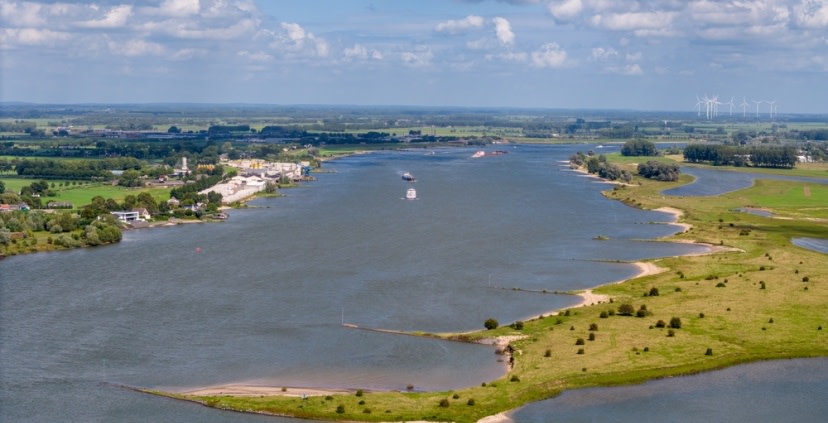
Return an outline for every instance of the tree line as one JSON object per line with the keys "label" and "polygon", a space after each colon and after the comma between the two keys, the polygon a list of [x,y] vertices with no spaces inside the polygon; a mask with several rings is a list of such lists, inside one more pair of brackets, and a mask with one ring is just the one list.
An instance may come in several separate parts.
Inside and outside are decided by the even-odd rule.
{"label": "tree line", "polygon": [[796,148],[789,146],[739,146],[712,144],[692,144],[685,147],[684,152],[684,160],[693,163],[709,163],[715,165],[747,166],[781,168],[794,168],[798,160]]}

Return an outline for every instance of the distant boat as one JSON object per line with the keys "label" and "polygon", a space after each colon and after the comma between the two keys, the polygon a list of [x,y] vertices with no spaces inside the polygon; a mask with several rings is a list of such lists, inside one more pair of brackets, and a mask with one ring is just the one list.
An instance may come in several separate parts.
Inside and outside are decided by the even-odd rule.
{"label": "distant boat", "polygon": [[409,172],[404,172],[402,175],[402,179],[409,182],[415,182],[416,180],[414,176]]}
{"label": "distant boat", "polygon": [[486,153],[482,150],[475,152],[472,156],[472,158],[477,158],[484,157]]}
{"label": "distant boat", "polygon": [[404,197],[408,200],[413,200],[417,199],[417,194],[415,189],[413,188],[409,188],[406,192],[406,197]]}

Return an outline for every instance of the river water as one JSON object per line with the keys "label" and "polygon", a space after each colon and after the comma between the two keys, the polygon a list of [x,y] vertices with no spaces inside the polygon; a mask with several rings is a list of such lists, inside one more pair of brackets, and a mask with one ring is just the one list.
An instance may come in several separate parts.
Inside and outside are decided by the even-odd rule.
{"label": "river water", "polygon": [[[220,224],[198,224],[126,232],[120,245],[8,258],[0,263],[0,422],[106,421],[143,422],[168,421],[292,421],[228,413],[132,392],[118,385],[176,390],[229,383],[379,389],[455,389],[499,378],[504,369],[490,347],[348,329],[342,322],[370,328],[435,331],[477,330],[489,316],[506,323],[577,303],[575,297],[552,293],[589,287],[631,277],[637,270],[625,261],[698,252],[704,247],[647,241],[676,231],[668,214],[633,209],[600,196],[606,186],[567,169],[561,162],[583,146],[517,146],[500,156],[471,159],[471,149],[371,153],[327,162],[317,181],[286,191],[286,197],[253,201],[248,209],[231,211],[229,220]],[[418,200],[403,200],[408,187],[416,187]],[[414,173],[417,183],[402,181],[402,171]]]}

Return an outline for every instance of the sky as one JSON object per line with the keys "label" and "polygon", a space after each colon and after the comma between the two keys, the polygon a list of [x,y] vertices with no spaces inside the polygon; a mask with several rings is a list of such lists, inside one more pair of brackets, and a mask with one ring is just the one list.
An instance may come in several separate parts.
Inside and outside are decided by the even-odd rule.
{"label": "sky", "polygon": [[718,96],[720,113],[745,114],[757,111],[769,113],[772,100],[777,113],[828,113],[828,0],[271,0],[170,0],[26,1],[0,0],[0,100],[42,103],[217,103],[387,105],[697,111],[697,98]]}

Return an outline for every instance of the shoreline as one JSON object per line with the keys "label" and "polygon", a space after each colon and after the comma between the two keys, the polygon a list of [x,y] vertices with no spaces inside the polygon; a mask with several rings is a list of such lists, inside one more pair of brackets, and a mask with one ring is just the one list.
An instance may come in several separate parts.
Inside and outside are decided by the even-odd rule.
{"label": "shoreline", "polygon": [[[272,396],[281,397],[316,397],[354,394],[358,390],[341,388],[325,387],[279,386],[239,382],[171,391],[174,395],[195,396],[219,396],[252,397]],[[589,288],[576,291],[571,294],[580,297],[580,301],[574,305],[557,309],[530,317],[524,320],[534,320],[544,316],[558,315],[569,309],[591,306],[611,301],[609,295],[593,293],[595,289],[605,286],[624,283],[638,278],[655,275],[670,270],[649,261],[638,261],[630,263],[638,268],[637,273],[627,278],[605,283]],[[502,336],[481,339],[473,342],[505,349],[512,341],[526,338],[525,334],[524,335]],[[653,210],[671,214],[675,221],[668,224],[680,226],[681,230],[670,236],[686,232],[693,225],[677,222],[685,214],[682,210],[671,207],[661,207]],[[510,415],[516,408],[478,419],[477,423],[514,423]],[[685,256],[707,255],[735,249],[687,240],[674,241],[706,246],[709,251],[688,254]],[[368,329],[392,334],[415,335],[411,333],[379,329]],[[510,368],[504,360],[504,376],[508,375]],[[378,389],[373,392],[404,392],[404,391]]]}

